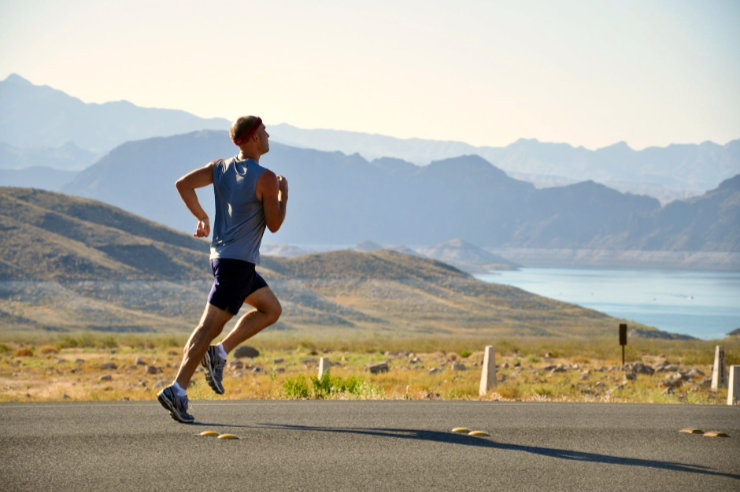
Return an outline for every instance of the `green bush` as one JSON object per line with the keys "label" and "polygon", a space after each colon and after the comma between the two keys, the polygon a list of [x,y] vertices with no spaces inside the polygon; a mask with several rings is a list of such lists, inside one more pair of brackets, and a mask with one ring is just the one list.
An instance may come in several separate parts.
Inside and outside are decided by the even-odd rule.
{"label": "green bush", "polygon": [[65,335],[59,340],[57,344],[60,349],[69,348],[75,348],[79,347],[79,343],[77,339],[71,336]]}
{"label": "green bush", "polygon": [[297,399],[308,398],[309,394],[309,388],[305,376],[300,375],[293,378],[288,378],[283,384],[284,393],[286,398],[291,399]]}
{"label": "green bush", "polygon": [[288,378],[283,384],[283,390],[286,398],[293,399],[309,398],[322,399],[341,394],[350,394],[360,396],[366,388],[366,382],[357,376],[352,375],[345,379],[338,377],[332,377],[329,373],[325,373],[321,378],[314,376],[310,376],[310,388],[307,379],[303,376],[297,376],[293,378]]}
{"label": "green bush", "polygon": [[0,343],[0,354],[3,354],[8,352],[11,350],[9,346],[3,343]]}
{"label": "green bush", "polygon": [[354,375],[350,375],[346,380],[341,380],[341,378],[337,378],[335,381],[335,387],[337,392],[343,393],[347,393],[355,395],[360,395],[362,391],[363,386],[365,385],[365,381]]}
{"label": "green bush", "polygon": [[311,376],[312,393],[314,398],[318,399],[322,399],[327,397],[331,395],[333,387],[333,382],[331,377],[329,373],[324,373],[321,378],[315,376]]}
{"label": "green bush", "polygon": [[529,354],[525,357],[525,361],[532,364],[538,363],[541,361],[540,358],[533,354]]}

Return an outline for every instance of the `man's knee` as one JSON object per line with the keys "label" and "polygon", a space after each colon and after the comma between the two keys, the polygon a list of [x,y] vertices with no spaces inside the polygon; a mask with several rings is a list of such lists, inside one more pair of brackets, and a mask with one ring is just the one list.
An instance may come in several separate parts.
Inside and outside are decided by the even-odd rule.
{"label": "man's knee", "polygon": [[280,317],[282,313],[282,307],[280,303],[276,298],[274,301],[269,303],[266,307],[265,316],[266,314],[269,324],[275,323]]}
{"label": "man's knee", "polygon": [[282,307],[278,299],[270,289],[266,287],[257,291],[245,300],[245,302],[253,307],[264,317],[267,326],[268,326],[276,322],[280,317],[282,313]]}

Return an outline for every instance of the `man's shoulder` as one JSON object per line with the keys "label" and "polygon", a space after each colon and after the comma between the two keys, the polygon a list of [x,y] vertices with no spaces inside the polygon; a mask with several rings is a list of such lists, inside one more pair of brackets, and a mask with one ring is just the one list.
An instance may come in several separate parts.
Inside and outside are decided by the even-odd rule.
{"label": "man's shoulder", "polygon": [[268,168],[261,166],[259,166],[261,174],[260,175],[260,179],[269,179],[275,176],[274,172]]}

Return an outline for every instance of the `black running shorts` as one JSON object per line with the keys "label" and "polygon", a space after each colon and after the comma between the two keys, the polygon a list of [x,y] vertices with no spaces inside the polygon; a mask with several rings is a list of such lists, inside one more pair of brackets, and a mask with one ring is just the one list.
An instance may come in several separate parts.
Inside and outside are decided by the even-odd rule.
{"label": "black running shorts", "polygon": [[255,264],[242,260],[221,258],[209,260],[214,277],[213,285],[208,297],[208,302],[213,305],[232,314],[236,315],[247,297],[257,290],[269,286],[266,282],[255,270]]}

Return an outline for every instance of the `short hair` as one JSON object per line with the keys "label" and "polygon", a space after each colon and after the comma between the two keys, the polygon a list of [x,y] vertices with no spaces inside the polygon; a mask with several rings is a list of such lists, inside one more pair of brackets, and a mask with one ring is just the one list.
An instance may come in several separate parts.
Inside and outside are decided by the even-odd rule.
{"label": "short hair", "polygon": [[230,127],[230,136],[232,140],[236,145],[240,145],[249,139],[259,128],[262,123],[261,117],[249,115],[251,116],[243,116],[238,118]]}

